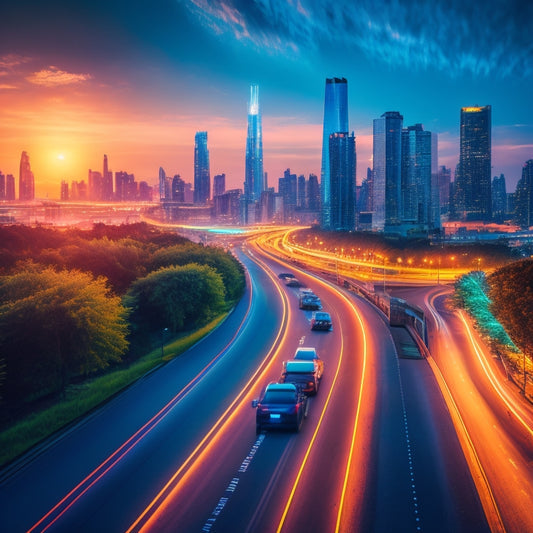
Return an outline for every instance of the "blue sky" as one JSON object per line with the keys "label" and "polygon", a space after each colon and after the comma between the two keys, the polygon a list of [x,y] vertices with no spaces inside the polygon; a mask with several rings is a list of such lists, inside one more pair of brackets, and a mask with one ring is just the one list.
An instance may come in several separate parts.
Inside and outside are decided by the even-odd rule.
{"label": "blue sky", "polygon": [[[0,170],[16,173],[21,150],[28,150],[39,188],[52,196],[61,179],[84,179],[88,168],[99,169],[103,153],[108,153],[112,169],[134,172],[138,179],[154,179],[161,164],[169,174],[179,173],[186,179],[192,179],[194,132],[208,130],[212,174],[226,171],[229,187],[243,187],[248,84],[259,83],[263,115],[265,169],[273,186],[288,166],[297,173],[319,172],[324,89],[325,78],[335,76],[348,78],[350,126],[357,136],[358,182],[366,175],[366,166],[371,166],[372,120],[386,111],[401,111],[405,126],[422,122],[427,130],[439,133],[440,163],[454,168],[458,157],[459,115],[461,106],[492,104],[493,131],[493,174],[505,173],[510,189],[514,188],[524,162],[533,157],[533,103],[531,98],[533,74],[533,2],[519,1],[357,1],[148,0],[83,2],[18,0],[3,8],[0,41],[0,119],[4,125],[0,138]],[[68,157],[53,159],[56,152]]]}

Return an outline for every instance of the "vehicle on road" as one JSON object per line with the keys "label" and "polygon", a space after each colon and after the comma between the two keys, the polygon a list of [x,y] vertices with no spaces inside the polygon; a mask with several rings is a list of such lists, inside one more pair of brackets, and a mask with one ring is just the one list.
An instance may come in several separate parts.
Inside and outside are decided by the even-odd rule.
{"label": "vehicle on road", "polygon": [[256,433],[259,434],[265,428],[279,428],[292,429],[298,433],[304,417],[307,405],[307,397],[297,386],[292,383],[269,383],[265,389],[261,397],[252,401],[252,407],[256,407]]}
{"label": "vehicle on road", "polygon": [[291,287],[300,287],[301,285],[300,281],[297,278],[293,277],[291,278],[286,278],[285,281],[286,286]]}
{"label": "vehicle on road", "polygon": [[311,330],[324,330],[328,331],[332,329],[332,322],[329,313],[320,311],[318,311],[313,314],[311,321]]}
{"label": "vehicle on road", "polygon": [[321,309],[321,302],[318,296],[311,292],[312,293],[301,293],[299,299],[299,308],[306,310],[317,310]]}
{"label": "vehicle on road", "polygon": [[283,362],[283,372],[279,381],[281,383],[292,383],[296,386],[303,392],[308,395],[314,395],[317,393],[319,385],[319,380],[317,370],[314,361],[302,361],[292,360]]}
{"label": "vehicle on road", "polygon": [[322,379],[323,374],[324,370],[324,362],[319,356],[315,348],[313,347],[298,347],[295,352],[294,356],[294,360],[299,361],[312,361],[315,365],[318,380]]}
{"label": "vehicle on road", "polygon": [[295,278],[294,274],[285,272],[281,272],[283,273],[278,274],[278,278],[281,279],[286,280],[291,278]]}

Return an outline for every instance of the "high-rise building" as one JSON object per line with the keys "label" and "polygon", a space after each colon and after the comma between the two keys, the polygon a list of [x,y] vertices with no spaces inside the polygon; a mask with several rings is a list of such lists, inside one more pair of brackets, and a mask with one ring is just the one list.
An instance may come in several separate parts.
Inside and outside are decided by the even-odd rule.
{"label": "high-rise building", "polygon": [[331,195],[330,162],[329,150],[330,146],[330,135],[334,133],[345,132],[349,132],[348,119],[347,80],[344,78],[326,78],[325,90],[322,152],[321,171],[321,225],[323,229],[331,229]]}
{"label": "high-rise building", "polygon": [[401,150],[402,146],[401,137],[402,133],[403,117],[398,111],[384,113],[380,118],[373,121],[373,179],[372,204],[373,208],[372,219],[372,229],[382,231],[389,226],[396,226],[401,223],[402,209],[401,184]]}
{"label": "high-rise building", "polygon": [[0,170],[0,201],[5,200],[6,198],[6,177]]}
{"label": "high-rise building", "polygon": [[166,173],[163,167],[159,167],[158,177],[159,189],[159,195],[160,201],[162,201],[166,199]]}
{"label": "high-rise building", "polygon": [[524,165],[522,171],[522,176],[517,185],[514,201],[515,220],[518,225],[524,228],[528,228],[533,226],[533,159],[529,159]]}
{"label": "high-rise building", "polygon": [[29,157],[27,153],[24,150],[21,155],[19,177],[19,200],[33,200],[35,196],[34,181],[34,176],[30,166]]}
{"label": "high-rise building", "polygon": [[195,137],[194,168],[194,204],[208,204],[210,197],[210,176],[209,155],[209,151],[207,147],[207,133],[206,131],[196,132]]}
{"label": "high-rise building", "polygon": [[225,173],[221,173],[223,174],[216,175],[214,176],[213,187],[213,197],[218,196],[219,196],[225,193]]}
{"label": "high-rise building", "polygon": [[172,180],[171,200],[175,202],[179,202],[184,203],[185,201],[185,182],[181,179],[180,175],[175,175]]}
{"label": "high-rise building", "polygon": [[107,155],[104,154],[103,164],[102,187],[101,199],[105,201],[109,201],[113,200],[114,195],[113,188],[113,178],[112,171],[109,170],[108,164],[108,160]]}
{"label": "high-rise building", "polygon": [[331,133],[329,140],[329,154],[330,170],[329,174],[330,184],[330,229],[337,231],[351,231],[355,230],[356,212],[356,158],[355,137],[352,131],[351,136],[346,132]]}
{"label": "high-rise building", "polygon": [[283,199],[283,222],[287,222],[293,219],[296,206],[297,206],[297,175],[291,172],[289,168],[284,171],[284,176],[278,180],[278,190],[279,194]]}
{"label": "high-rise building", "polygon": [[432,133],[424,130],[422,123],[402,129],[402,140],[401,153],[402,161],[401,182],[402,204],[403,211],[402,218],[403,223],[420,225],[428,229],[433,226],[432,195],[431,179],[432,175]]}
{"label": "high-rise building", "polygon": [[445,214],[449,212],[450,193],[451,177],[451,169],[444,166],[440,166],[438,172],[439,203],[440,207],[440,213]]}
{"label": "high-rise building", "polygon": [[61,201],[68,201],[69,199],[69,190],[68,183],[65,179],[61,181],[60,192],[60,197]]}
{"label": "high-rise building", "polygon": [[306,198],[306,180],[304,175],[300,175],[297,179],[297,207],[300,209],[306,209],[307,205]]}
{"label": "high-rise building", "polygon": [[320,186],[318,181],[318,177],[314,174],[310,174],[307,184],[307,206],[309,210],[314,211],[319,211],[320,207]]}
{"label": "high-rise building", "polygon": [[455,189],[458,196],[455,200],[455,208],[461,212],[456,214],[466,220],[489,221],[492,215],[491,174],[491,105],[480,107],[462,107],[460,118],[460,155],[458,169],[455,181]]}
{"label": "high-rise building", "polygon": [[104,182],[102,174],[100,172],[89,169],[88,174],[88,191],[89,199],[93,201],[102,201],[104,198]]}
{"label": "high-rise building", "polygon": [[504,221],[507,210],[507,198],[506,183],[504,174],[502,174],[498,177],[494,175],[492,182],[492,212],[493,220],[498,223],[502,223]]}
{"label": "high-rise building", "polygon": [[248,125],[246,147],[245,172],[244,194],[246,202],[259,201],[263,190],[265,190],[265,176],[263,168],[262,122],[259,101],[259,89],[258,85],[250,85],[250,97],[248,107]]}
{"label": "high-rise building", "polygon": [[6,195],[5,199],[8,201],[14,201],[16,197],[15,194],[15,177],[11,174],[7,174],[6,177]]}

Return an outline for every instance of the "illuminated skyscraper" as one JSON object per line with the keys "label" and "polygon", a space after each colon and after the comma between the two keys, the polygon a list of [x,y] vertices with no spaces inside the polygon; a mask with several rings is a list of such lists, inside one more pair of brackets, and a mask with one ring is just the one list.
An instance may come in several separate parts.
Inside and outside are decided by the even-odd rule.
{"label": "illuminated skyscraper", "polygon": [[21,155],[20,165],[19,180],[19,200],[33,200],[35,195],[34,188],[34,176],[30,166],[29,157],[27,153],[24,150]]}
{"label": "illuminated skyscraper", "polygon": [[210,176],[209,155],[209,151],[207,147],[207,132],[203,131],[204,132],[196,132],[195,137],[194,168],[194,204],[207,204],[210,198]]}
{"label": "illuminated skyscraper", "polygon": [[246,202],[259,201],[261,198],[261,194],[265,188],[264,182],[265,178],[263,170],[263,153],[261,112],[259,104],[259,89],[258,85],[250,85],[250,98],[248,106],[248,125],[246,147],[245,174],[244,193]]}
{"label": "illuminated skyscraper", "polygon": [[384,113],[379,119],[374,119],[373,126],[373,179],[372,202],[373,211],[372,216],[372,229],[383,231],[388,226],[396,226],[400,224],[402,212],[401,183],[401,170],[402,144],[401,140],[403,120],[403,116],[397,111]]}
{"label": "illuminated skyscraper", "polygon": [[355,230],[356,210],[356,158],[355,137],[352,131],[351,136],[346,132],[339,132],[330,134],[329,143],[330,177],[330,215],[331,219],[330,228],[337,231],[351,231]]}
{"label": "illuminated skyscraper", "polygon": [[103,176],[102,187],[102,195],[101,199],[105,201],[109,201],[113,199],[113,178],[112,171],[109,170],[108,165],[108,160],[107,155],[104,154],[103,165],[103,173],[102,178]]}
{"label": "illuminated skyscraper", "polygon": [[467,220],[475,220],[486,221],[492,218],[491,171],[491,105],[482,107],[465,107],[461,109],[460,122],[460,156],[455,186],[457,191],[456,208],[460,217]]}
{"label": "illuminated skyscraper", "polygon": [[522,171],[522,176],[517,185],[515,197],[515,220],[517,224],[524,228],[528,228],[533,226],[533,158],[524,164]]}
{"label": "illuminated skyscraper", "polygon": [[347,80],[344,78],[326,78],[323,129],[322,159],[321,170],[321,225],[323,229],[331,229],[331,191],[330,168],[330,135],[334,133],[343,133],[349,131],[348,120]]}

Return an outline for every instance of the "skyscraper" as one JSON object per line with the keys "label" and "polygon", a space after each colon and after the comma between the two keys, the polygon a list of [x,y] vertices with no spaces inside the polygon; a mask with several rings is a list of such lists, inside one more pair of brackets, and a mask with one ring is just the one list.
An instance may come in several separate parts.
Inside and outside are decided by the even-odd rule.
{"label": "skyscraper", "polygon": [[346,132],[331,133],[329,140],[330,182],[330,228],[337,231],[351,231],[355,230],[356,190],[356,161],[355,138],[354,133],[350,135]]}
{"label": "skyscraper", "polygon": [[522,171],[522,176],[517,185],[515,197],[515,220],[517,224],[524,228],[528,228],[533,226],[533,159],[529,159],[524,165]]}
{"label": "skyscraper", "polygon": [[244,193],[246,202],[259,201],[261,197],[261,193],[265,188],[264,180],[263,161],[262,127],[261,112],[259,104],[259,89],[258,85],[250,85],[250,98],[248,106],[248,125],[246,147],[245,174]]}
{"label": "skyscraper", "polygon": [[323,229],[331,229],[331,191],[330,168],[330,135],[334,133],[344,133],[349,131],[348,120],[347,80],[344,78],[327,78],[325,88],[324,114],[323,125],[322,159],[321,168],[321,225]]}
{"label": "skyscraper", "polygon": [[166,194],[166,173],[163,167],[159,167],[158,177],[159,185],[159,197],[160,201],[167,199]]}
{"label": "skyscraper", "polygon": [[422,123],[402,129],[402,176],[401,180],[402,202],[403,211],[402,220],[405,223],[421,225],[428,229],[433,226],[432,193],[431,181],[432,175],[432,133],[424,130]]}
{"label": "skyscraper", "polygon": [[34,185],[34,176],[30,166],[29,157],[27,153],[24,150],[21,155],[19,177],[19,200],[33,200],[35,196]]}
{"label": "skyscraper", "polygon": [[225,193],[225,173],[221,173],[223,174],[216,175],[214,176],[213,189],[213,197],[218,196],[219,196]]}
{"label": "skyscraper", "polygon": [[194,204],[207,204],[210,198],[210,179],[209,156],[209,152],[207,146],[207,132],[196,132],[195,137],[194,168]]}
{"label": "skyscraper", "polygon": [[400,225],[402,210],[401,185],[401,152],[402,145],[401,140],[403,117],[398,111],[384,113],[380,118],[373,121],[373,180],[372,203],[373,207],[372,222],[372,229],[383,231],[388,226]]}
{"label": "skyscraper", "polygon": [[507,200],[506,181],[503,173],[499,177],[495,176],[492,181],[492,213],[494,221],[501,224],[504,221],[507,210]]}
{"label": "skyscraper", "polygon": [[102,195],[101,199],[105,201],[109,201],[113,199],[114,196],[113,191],[113,178],[112,171],[109,170],[108,164],[108,160],[107,155],[104,154],[103,165],[103,173],[102,178],[103,176],[102,187]]}
{"label": "skyscraper", "polygon": [[475,220],[486,221],[492,218],[491,171],[491,105],[481,107],[465,107],[461,109],[460,122],[460,158],[455,183],[456,190],[460,192],[461,197],[457,198],[456,207],[462,211],[461,218],[468,220]]}

